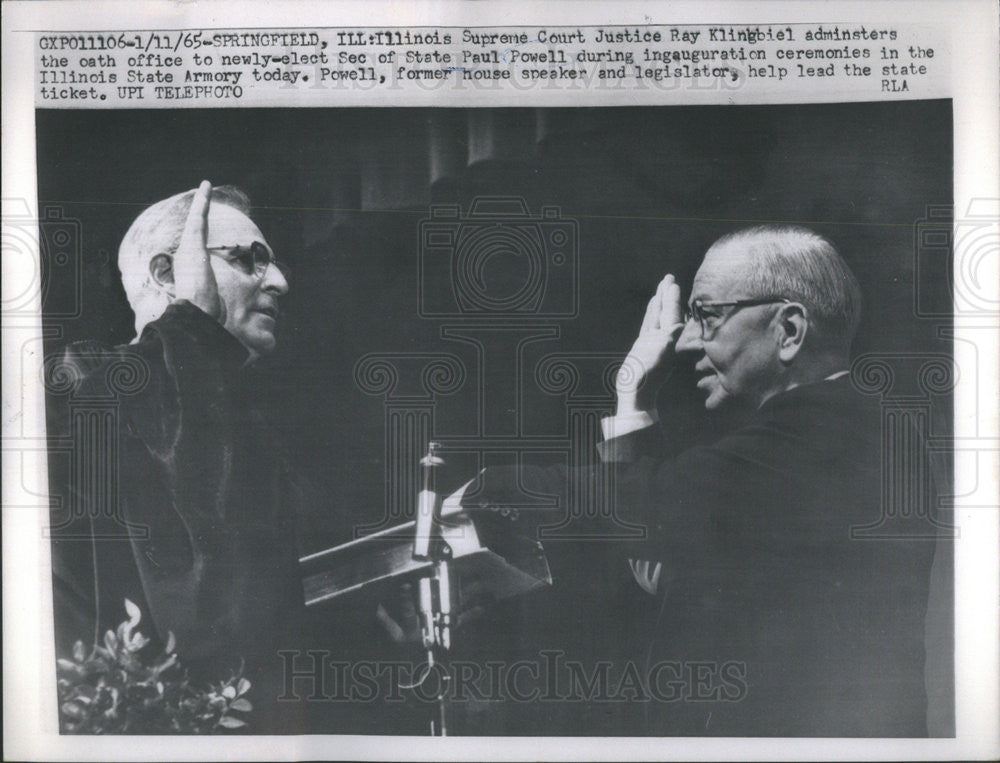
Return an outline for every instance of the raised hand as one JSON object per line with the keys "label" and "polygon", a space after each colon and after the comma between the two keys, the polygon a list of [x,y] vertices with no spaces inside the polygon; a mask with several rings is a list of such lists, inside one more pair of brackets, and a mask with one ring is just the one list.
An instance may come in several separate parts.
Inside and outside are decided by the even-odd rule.
{"label": "raised hand", "polygon": [[221,323],[225,322],[225,306],[218,293],[218,288],[206,246],[206,241],[211,191],[211,183],[205,179],[195,192],[190,211],[177,249],[173,256],[174,300],[187,300]]}
{"label": "raised hand", "polygon": [[639,334],[618,372],[616,383],[618,402],[617,415],[622,416],[644,411],[651,411],[655,406],[656,393],[668,376],[674,360],[674,347],[684,325],[680,288],[671,274],[667,274],[660,282],[655,294],[649,301]]}

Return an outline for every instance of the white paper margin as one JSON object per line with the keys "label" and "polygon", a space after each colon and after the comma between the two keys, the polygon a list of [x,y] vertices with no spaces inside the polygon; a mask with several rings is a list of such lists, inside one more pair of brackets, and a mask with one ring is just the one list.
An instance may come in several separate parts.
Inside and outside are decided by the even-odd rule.
{"label": "white paper margin", "polygon": [[[40,341],[36,352],[20,352],[22,341],[10,342],[5,321],[3,369],[3,645],[4,757],[23,760],[372,759],[427,760],[484,759],[543,760],[689,759],[693,760],[994,759],[1000,756],[998,645],[998,511],[979,509],[955,512],[962,539],[956,543],[956,739],[918,740],[519,738],[449,738],[326,736],[219,738],[59,737],[56,726],[49,544],[43,533],[47,512],[18,509],[18,505],[44,505],[46,463]],[[957,220],[975,199],[996,219],[1000,218],[998,158],[1000,99],[997,4],[988,0],[920,2],[869,0],[862,2],[714,2],[594,3],[437,2],[418,5],[404,2],[67,2],[4,2],[3,7],[3,198],[26,199],[34,214],[37,196],[34,144],[34,38],[29,30],[54,29],[310,26],[579,24],[784,23],[792,22],[925,23],[946,31],[950,39],[956,172],[954,201]],[[995,318],[956,319],[956,363],[963,341],[975,344],[980,378],[961,377],[956,390],[955,436],[997,442],[998,335]],[[3,259],[4,297],[27,277],[31,262]],[[979,479],[988,481],[983,494],[998,496],[998,465],[995,451],[979,459]],[[975,452],[957,452],[955,465],[959,478],[977,467]],[[986,283],[1000,284],[995,261],[980,272]],[[18,332],[39,332],[39,325],[17,321]]]}

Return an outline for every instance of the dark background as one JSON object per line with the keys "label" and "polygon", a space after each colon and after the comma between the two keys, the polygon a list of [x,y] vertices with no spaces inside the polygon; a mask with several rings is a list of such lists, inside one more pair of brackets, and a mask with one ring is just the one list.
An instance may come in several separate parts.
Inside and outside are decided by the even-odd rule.
{"label": "dark background", "polygon": [[[725,232],[761,221],[805,224],[831,239],[857,273],[866,305],[854,352],[951,353],[950,344],[937,335],[950,317],[918,318],[916,306],[946,312],[950,299],[946,254],[925,263],[920,285],[915,284],[917,225],[934,209],[952,203],[952,121],[950,101],[751,107],[453,110],[438,109],[37,110],[39,204],[77,222],[79,258],[59,267],[47,261],[46,325],[50,328],[47,355],[78,338],[123,343],[133,338],[133,317],[121,288],[116,262],[118,244],[133,219],[149,204],[207,180],[242,186],[253,199],[256,220],[276,252],[294,268],[276,352],[255,370],[260,405],[283,432],[301,469],[330,504],[319,545],[350,540],[357,525],[377,522],[385,514],[385,412],[382,398],[361,393],[354,379],[354,365],[366,352],[451,352],[473,363],[471,347],[439,338],[443,322],[418,315],[418,227],[433,203],[459,203],[464,211],[478,194],[523,197],[533,215],[547,205],[578,221],[579,315],[538,321],[559,327],[559,340],[540,343],[533,359],[552,351],[625,352],[635,335],[647,300],[663,272],[674,272],[687,287],[708,244]],[[566,642],[570,630],[584,652],[602,655],[608,640],[624,642],[630,634],[618,631],[631,603],[609,613],[594,582],[583,575],[576,587],[541,594],[505,613],[509,633],[536,633],[539,649]],[[470,382],[438,403],[435,420],[444,431],[465,432],[476,405]],[[561,433],[567,413],[560,400],[527,391],[532,431]],[[938,635],[950,665],[950,604],[946,597]],[[451,485],[472,475],[472,465],[459,459],[448,472]],[[560,616],[540,625],[539,611],[554,611],[571,601],[575,620]],[[696,427],[701,417],[697,400],[677,414]],[[950,687],[936,711],[949,721]],[[947,423],[950,399],[936,401]]]}

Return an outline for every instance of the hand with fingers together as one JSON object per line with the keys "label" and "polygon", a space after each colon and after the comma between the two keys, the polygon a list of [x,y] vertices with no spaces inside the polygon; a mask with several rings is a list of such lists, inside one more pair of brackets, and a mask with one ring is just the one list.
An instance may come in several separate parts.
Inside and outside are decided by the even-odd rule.
{"label": "hand with fingers together", "polygon": [[221,323],[225,324],[226,316],[225,304],[220,297],[207,245],[207,233],[212,184],[204,179],[195,193],[179,244],[173,256],[172,265],[175,301],[187,300]]}
{"label": "hand with fingers together", "polygon": [[617,416],[624,416],[653,410],[657,392],[666,380],[673,365],[675,344],[684,326],[680,288],[671,274],[667,274],[660,282],[655,294],[649,301],[639,334],[619,370],[616,381],[616,389],[618,401]]}

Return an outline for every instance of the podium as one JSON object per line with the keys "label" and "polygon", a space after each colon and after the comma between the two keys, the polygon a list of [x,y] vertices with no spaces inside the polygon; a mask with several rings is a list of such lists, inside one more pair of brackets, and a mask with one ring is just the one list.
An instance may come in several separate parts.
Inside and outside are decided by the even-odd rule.
{"label": "podium", "polygon": [[[415,520],[299,559],[307,607],[332,606],[337,602],[365,598],[374,605],[392,599],[396,589],[408,583],[415,584],[428,672],[446,659],[452,645],[453,615],[464,608],[464,592],[474,588],[476,597],[499,600],[530,592],[553,582],[542,544],[519,531],[515,522],[496,520],[488,514],[469,514],[462,510],[459,497],[443,501],[434,490],[434,471],[444,465],[433,442],[421,463],[423,470],[423,490],[418,494]],[[431,735],[447,735],[444,679],[437,695],[437,714],[430,722]],[[461,496],[471,482],[454,495]]]}
{"label": "podium", "polygon": [[[375,603],[387,592],[407,582],[416,582],[433,574],[435,562],[431,559],[414,559],[413,554],[414,541],[417,537],[416,522],[412,521],[302,558],[300,562],[307,606],[315,607],[358,596],[371,597]],[[541,544],[517,532],[516,528],[500,529],[492,523],[461,512],[441,517],[438,540],[450,549],[450,574],[459,596],[468,583],[475,582],[479,593],[484,591],[498,600],[520,595],[550,584],[552,580],[548,564]]]}

